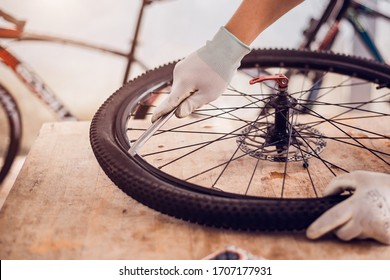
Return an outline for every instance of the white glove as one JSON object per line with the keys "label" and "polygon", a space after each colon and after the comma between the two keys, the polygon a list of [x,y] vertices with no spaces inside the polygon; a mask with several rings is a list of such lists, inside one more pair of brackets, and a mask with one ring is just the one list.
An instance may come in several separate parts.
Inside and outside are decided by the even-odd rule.
{"label": "white glove", "polygon": [[344,240],[373,238],[382,243],[390,245],[390,175],[381,173],[362,171],[356,171],[337,177],[329,184],[324,192],[324,196],[341,193],[346,190],[353,190],[354,194],[349,198],[328,210],[308,227],[306,234],[308,238],[315,239],[329,232],[333,231],[340,239]]}
{"label": "white glove", "polygon": [[156,109],[152,117],[152,122],[154,122],[162,116],[168,113],[177,107],[175,113],[177,117],[182,118],[187,116],[200,107],[218,98],[226,89],[237,69],[240,65],[240,61],[251,49],[247,46],[222,26],[212,40],[207,42],[207,44],[177,64],[173,72],[173,83],[171,93]]}

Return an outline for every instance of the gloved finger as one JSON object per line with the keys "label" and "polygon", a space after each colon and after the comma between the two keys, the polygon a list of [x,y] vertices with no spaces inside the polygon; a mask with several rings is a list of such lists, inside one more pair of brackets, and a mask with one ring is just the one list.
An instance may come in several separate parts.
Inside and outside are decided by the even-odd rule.
{"label": "gloved finger", "polygon": [[376,240],[384,244],[389,245],[390,245],[390,230],[388,229],[383,231],[378,232],[374,232],[371,234],[362,234],[359,236],[357,237],[360,239],[364,239],[371,238]]}
{"label": "gloved finger", "polygon": [[182,118],[186,117],[192,113],[194,111],[207,103],[211,102],[212,100],[208,99],[206,94],[205,94],[201,91],[197,91],[182,102],[178,107],[175,113],[177,117]]}
{"label": "gloved finger", "polygon": [[357,223],[352,219],[335,231],[335,233],[341,240],[348,241],[353,239],[361,235],[362,231],[361,225]]}
{"label": "gloved finger", "polygon": [[368,238],[377,240],[377,241],[387,245],[390,245],[390,228],[388,228],[386,229],[381,230],[369,229],[370,230],[365,229],[357,236],[355,237],[358,239],[368,239]]}
{"label": "gloved finger", "polygon": [[174,85],[171,92],[168,96],[154,111],[152,118],[152,122],[154,122],[161,117],[175,109],[179,104],[194,92],[195,91],[179,84],[178,85]]}
{"label": "gloved finger", "polygon": [[307,228],[306,235],[309,239],[315,239],[320,237],[327,233],[332,231],[343,225],[349,221],[352,216],[351,207],[351,203],[349,203],[350,198],[333,207],[327,211],[323,214]]}
{"label": "gloved finger", "polygon": [[325,189],[323,193],[324,196],[328,196],[337,194],[341,193],[346,190],[350,190],[355,189],[357,184],[355,176],[353,173],[349,173],[337,177],[332,180]]}

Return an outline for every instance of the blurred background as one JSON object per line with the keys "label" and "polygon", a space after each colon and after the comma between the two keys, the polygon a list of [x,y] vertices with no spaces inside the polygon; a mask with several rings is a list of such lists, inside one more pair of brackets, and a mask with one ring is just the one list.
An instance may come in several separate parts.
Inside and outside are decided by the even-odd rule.
{"label": "blurred background", "polygon": [[[121,86],[126,63],[124,59],[103,53],[56,44],[31,42],[17,42],[4,40],[1,44],[8,48],[39,75],[80,120],[90,120],[95,112],[105,99]],[[28,21],[24,30],[76,39],[126,51],[130,49],[142,0],[0,0],[0,8],[16,17]],[[201,46],[214,35],[220,26],[225,24],[242,0],[158,0],[145,7],[135,55],[140,62],[150,68],[184,57]],[[307,25],[310,18],[318,16],[328,2],[321,0],[308,0],[287,14],[258,37],[251,47],[275,47],[292,48],[297,47],[303,30]],[[0,65],[0,80],[15,96],[23,114],[23,151],[26,153],[37,135],[41,126],[45,122],[56,121],[55,117],[36,99],[4,65]],[[363,50],[359,49],[357,41],[352,30],[348,24],[342,24],[342,35],[336,43],[335,51],[365,55]],[[375,29],[377,44],[389,59],[390,27],[379,22],[371,22],[372,28]],[[377,6],[384,12],[390,13],[390,1],[365,1]],[[131,78],[140,75],[145,69],[136,64],[132,65]]]}

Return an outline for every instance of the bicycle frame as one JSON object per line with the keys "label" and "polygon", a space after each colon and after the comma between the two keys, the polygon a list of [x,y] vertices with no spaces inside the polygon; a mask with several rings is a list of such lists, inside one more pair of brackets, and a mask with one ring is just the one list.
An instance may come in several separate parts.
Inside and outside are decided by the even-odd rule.
{"label": "bicycle frame", "polygon": [[390,21],[390,17],[368,7],[356,2],[351,1],[351,7],[347,10],[346,19],[350,22],[361,39],[364,43],[368,50],[371,54],[376,60],[381,62],[386,63],[385,60],[375,44],[374,41],[367,30],[364,26],[359,19],[359,15],[361,14],[374,17],[383,18]]}
{"label": "bicycle frame", "polygon": [[312,20],[308,29],[304,32],[305,38],[299,47],[302,49],[311,49],[311,45],[315,40],[321,27],[328,21],[333,18],[334,19],[326,35],[319,45],[318,50],[330,50],[339,32],[339,27],[341,20],[346,19],[352,26],[358,35],[364,45],[375,60],[385,63],[385,61],[382,55],[376,46],[374,41],[366,28],[359,18],[359,16],[363,15],[390,20],[390,17],[378,11],[352,0],[331,0],[319,20]]}
{"label": "bicycle frame", "polygon": [[[0,62],[4,64],[11,69],[23,84],[34,94],[47,105],[60,120],[75,120],[76,118],[72,114],[53,92],[35,72],[4,47],[0,45]],[[0,38],[12,39],[18,41],[31,41],[53,43],[68,45],[75,47],[86,48],[91,50],[105,52],[117,56],[127,58],[127,54],[116,50],[87,43],[75,40],[62,38],[53,36],[34,34],[21,31],[22,30],[0,28]]]}

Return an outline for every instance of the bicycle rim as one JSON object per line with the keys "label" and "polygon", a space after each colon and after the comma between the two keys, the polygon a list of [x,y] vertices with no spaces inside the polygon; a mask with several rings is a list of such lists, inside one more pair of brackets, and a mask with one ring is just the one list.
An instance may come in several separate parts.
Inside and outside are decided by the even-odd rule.
{"label": "bicycle rim", "polygon": [[[126,193],[147,206],[175,217],[202,224],[220,227],[249,230],[297,230],[305,228],[327,209],[347,198],[348,194],[322,198],[321,193],[331,179],[338,175],[358,169],[370,169],[381,172],[389,172],[390,131],[386,131],[390,77],[388,66],[357,58],[326,53],[286,50],[253,50],[242,62],[241,67],[228,89],[219,99],[199,109],[188,118],[180,119],[173,117],[133,154],[128,151],[150,126],[150,117],[153,109],[170,91],[174,63],[149,72],[122,87],[103,104],[92,121],[90,133],[92,147],[98,161],[108,176]],[[289,94],[291,101],[289,106],[288,137],[269,137],[274,128],[277,109],[274,100],[278,94],[272,81],[259,85],[249,85],[248,80],[264,74],[284,74],[289,74]],[[313,88],[319,92],[315,100],[306,100]],[[320,80],[310,80],[320,73]]]}

